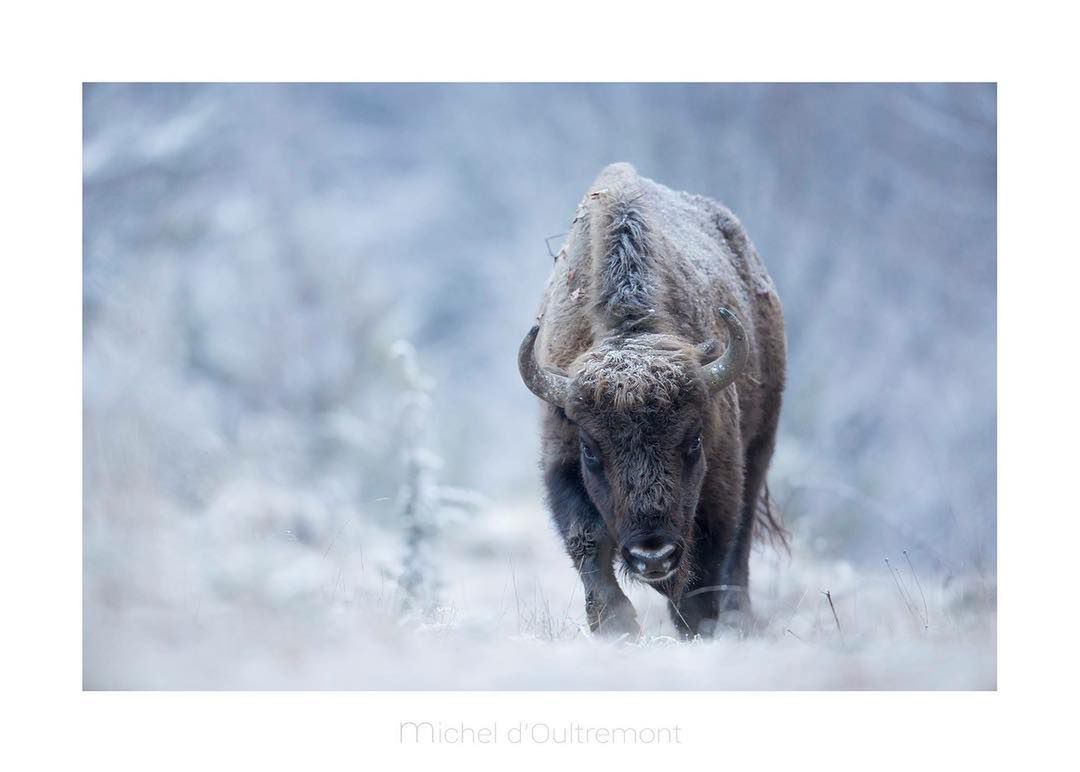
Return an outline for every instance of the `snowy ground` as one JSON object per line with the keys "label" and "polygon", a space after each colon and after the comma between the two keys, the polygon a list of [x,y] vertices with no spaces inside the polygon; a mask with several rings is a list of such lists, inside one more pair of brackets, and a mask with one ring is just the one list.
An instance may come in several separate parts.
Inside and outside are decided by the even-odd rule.
{"label": "snowy ground", "polygon": [[[973,576],[945,578],[912,571],[903,555],[890,556],[895,576],[882,561],[879,569],[810,559],[808,546],[795,543],[792,558],[761,548],[753,558],[753,598],[760,631],[750,638],[678,642],[658,595],[644,587],[629,590],[645,632],[641,640],[610,642],[595,639],[584,629],[580,586],[541,510],[530,506],[491,509],[460,524],[439,541],[445,560],[442,605],[432,617],[399,612],[402,596],[395,580],[402,550],[393,535],[353,514],[340,518],[310,502],[256,488],[230,491],[208,512],[195,516],[172,512],[87,524],[84,683],[90,689],[987,689],[996,688],[996,602],[994,581]],[[839,627],[828,606],[825,589],[834,599]]]}

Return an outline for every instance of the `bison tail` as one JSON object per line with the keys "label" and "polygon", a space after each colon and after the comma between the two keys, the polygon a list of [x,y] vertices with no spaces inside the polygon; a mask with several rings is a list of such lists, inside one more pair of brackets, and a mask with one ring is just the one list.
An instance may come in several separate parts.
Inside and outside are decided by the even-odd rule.
{"label": "bison tail", "polygon": [[781,546],[790,556],[790,533],[783,523],[782,513],[775,509],[770,495],[767,480],[758,499],[755,514],[755,532],[766,540],[773,546]]}

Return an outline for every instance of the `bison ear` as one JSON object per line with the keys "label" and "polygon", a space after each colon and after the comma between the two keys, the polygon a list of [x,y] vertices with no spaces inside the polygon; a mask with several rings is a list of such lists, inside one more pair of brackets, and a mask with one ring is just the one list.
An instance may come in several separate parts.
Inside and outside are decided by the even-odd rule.
{"label": "bison ear", "polygon": [[[703,366],[706,380],[710,393],[714,394],[730,385],[744,369],[749,355],[749,346],[745,330],[736,315],[728,309],[722,307],[718,309],[718,314],[726,324],[729,334],[729,345],[724,354],[715,361]],[[705,361],[705,351],[719,347],[714,339],[698,346],[703,362]]]}
{"label": "bison ear", "polygon": [[560,408],[565,408],[568,399],[570,378],[558,372],[540,367],[536,361],[534,349],[535,341],[539,331],[539,325],[534,325],[524,338],[519,349],[518,361],[520,374],[525,385],[538,397]]}

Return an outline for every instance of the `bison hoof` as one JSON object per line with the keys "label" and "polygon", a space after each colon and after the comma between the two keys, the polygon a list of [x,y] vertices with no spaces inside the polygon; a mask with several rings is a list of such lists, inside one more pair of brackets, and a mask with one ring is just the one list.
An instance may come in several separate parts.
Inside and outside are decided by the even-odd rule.
{"label": "bison hoof", "polygon": [[717,636],[727,635],[742,638],[748,636],[753,630],[753,617],[748,609],[731,609],[720,613],[716,620],[712,635]]}
{"label": "bison hoof", "polygon": [[619,608],[600,615],[598,619],[591,620],[590,628],[594,634],[610,638],[618,638],[622,636],[637,638],[640,634],[640,628],[636,619],[636,614],[628,603],[626,608]]}
{"label": "bison hoof", "polygon": [[727,610],[719,613],[718,617],[708,617],[698,620],[691,629],[684,631],[684,637],[688,639],[699,637],[707,639],[712,638],[745,638],[753,632],[754,626],[754,621],[750,612],[746,610]]}

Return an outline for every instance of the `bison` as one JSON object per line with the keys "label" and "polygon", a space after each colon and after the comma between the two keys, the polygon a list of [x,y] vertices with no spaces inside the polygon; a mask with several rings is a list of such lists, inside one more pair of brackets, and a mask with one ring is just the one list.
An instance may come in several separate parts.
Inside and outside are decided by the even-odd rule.
{"label": "bison", "polygon": [[760,529],[784,539],[784,529],[771,511],[765,479],[774,448],[785,377],[786,342],[782,309],[774,284],[739,221],[726,207],[706,197],[675,191],[639,175],[628,163],[606,166],[579,205],[545,290],[537,320],[520,345],[518,368],[526,387],[545,403],[542,419],[542,471],[551,514],[584,586],[587,621],[594,632],[619,635],[639,633],[635,611],[616,580],[615,567],[629,579],[644,582],[666,596],[674,624],[683,636],[712,635],[720,624],[744,630],[749,619],[748,564],[752,536]]}

